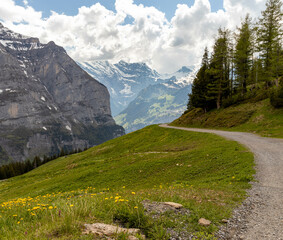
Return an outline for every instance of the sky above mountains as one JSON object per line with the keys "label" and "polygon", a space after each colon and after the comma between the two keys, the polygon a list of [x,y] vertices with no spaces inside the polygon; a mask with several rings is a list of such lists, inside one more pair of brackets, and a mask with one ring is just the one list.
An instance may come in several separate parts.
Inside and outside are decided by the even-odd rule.
{"label": "sky above mountains", "polygon": [[[63,13],[67,15],[75,15],[78,13],[78,9],[82,6],[90,7],[95,4],[99,3],[111,11],[115,11],[115,0],[79,0],[81,1],[75,0],[60,0],[62,1],[54,0],[29,0],[25,1],[21,0],[17,0],[14,2],[18,5],[23,6],[28,5],[32,7],[37,11],[41,11],[43,17],[48,17],[52,14],[52,10],[58,13]],[[177,4],[186,4],[192,6],[194,2],[193,0],[134,0],[134,3],[138,5],[141,4],[148,7],[153,6],[159,10],[165,13],[167,19],[171,19],[174,15],[176,10]],[[211,5],[212,11],[216,11],[223,8],[223,0],[212,0]]]}
{"label": "sky above mountains", "polygon": [[201,58],[205,46],[211,47],[219,27],[234,29],[241,21],[248,12],[254,18],[259,16],[261,11],[265,9],[265,0],[163,0],[41,0],[1,0],[0,11],[0,21],[8,28],[25,35],[37,37],[44,43],[52,40],[57,44],[63,46],[76,61],[108,60],[112,62],[116,62],[122,59],[131,62],[145,62],[153,68],[162,73],[173,72],[182,66],[198,64]]}

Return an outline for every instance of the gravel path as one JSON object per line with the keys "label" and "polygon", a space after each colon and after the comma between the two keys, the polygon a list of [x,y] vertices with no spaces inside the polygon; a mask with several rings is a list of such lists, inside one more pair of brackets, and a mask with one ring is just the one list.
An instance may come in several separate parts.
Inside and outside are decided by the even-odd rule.
{"label": "gravel path", "polygon": [[171,128],[189,131],[200,132],[213,133],[238,142],[248,147],[255,154],[256,170],[256,182],[252,183],[252,187],[248,192],[248,197],[239,208],[235,209],[233,216],[229,221],[227,225],[221,228],[218,234],[219,239],[234,239],[257,240],[283,240],[283,139],[264,138],[254,134],[249,133],[221,131],[217,130],[201,129],[174,127],[163,124],[159,127]]}

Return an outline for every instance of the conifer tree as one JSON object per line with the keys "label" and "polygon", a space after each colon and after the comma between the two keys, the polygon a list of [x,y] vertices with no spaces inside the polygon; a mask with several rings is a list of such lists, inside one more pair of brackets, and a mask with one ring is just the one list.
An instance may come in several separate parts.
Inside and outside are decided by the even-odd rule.
{"label": "conifer tree", "polygon": [[278,77],[279,73],[280,65],[282,57],[282,50],[281,52],[282,46],[282,4],[283,4],[281,0],[267,0],[266,9],[262,12],[262,16],[259,20],[258,25],[258,45],[261,56],[263,60],[264,64],[265,76],[267,82],[273,77]]}
{"label": "conifer tree", "polygon": [[239,33],[236,38],[236,44],[234,58],[234,62],[236,81],[237,87],[240,91],[242,95],[247,92],[247,84],[249,77],[251,68],[252,60],[252,39],[251,20],[249,16],[248,14],[239,29]]}
{"label": "conifer tree", "polygon": [[195,108],[202,108],[205,112],[208,110],[207,91],[207,86],[209,79],[208,73],[207,71],[209,66],[208,51],[207,47],[206,46],[205,51],[202,60],[201,67],[196,75],[196,77],[193,82],[192,88],[192,92],[193,93],[189,94],[189,98],[188,109]]}
{"label": "conifer tree", "polygon": [[216,101],[215,102],[217,109],[221,108],[222,99],[230,95],[230,59],[231,47],[230,34],[228,30],[222,30],[221,27],[218,31],[218,37],[215,42],[209,68],[210,80],[208,86],[208,100]]}

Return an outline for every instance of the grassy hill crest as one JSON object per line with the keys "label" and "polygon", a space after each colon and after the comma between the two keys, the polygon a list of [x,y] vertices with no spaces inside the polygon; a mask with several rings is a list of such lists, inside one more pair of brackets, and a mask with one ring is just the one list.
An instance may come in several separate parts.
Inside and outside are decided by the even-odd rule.
{"label": "grassy hill crest", "polygon": [[210,128],[226,130],[233,131],[237,131],[250,132],[258,134],[265,137],[270,137],[283,138],[283,108],[275,108],[270,104],[270,100],[268,98],[263,100],[254,102],[252,101],[240,104],[233,105],[226,108],[216,109],[206,113],[200,108],[196,108],[190,111],[186,111],[182,116],[171,123],[171,125],[176,126],[192,127],[201,128]]}

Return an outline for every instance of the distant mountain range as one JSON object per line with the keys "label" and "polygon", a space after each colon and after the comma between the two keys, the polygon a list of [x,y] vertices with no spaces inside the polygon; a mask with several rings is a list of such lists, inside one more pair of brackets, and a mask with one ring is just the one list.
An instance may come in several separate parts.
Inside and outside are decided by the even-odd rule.
{"label": "distant mountain range", "polygon": [[83,62],[77,63],[88,73],[107,87],[110,93],[111,110],[116,122],[124,127],[127,133],[141,128],[147,125],[162,122],[169,122],[179,117],[185,109],[187,104],[188,94],[191,90],[190,85],[194,75],[192,69],[184,66],[176,72],[171,74],[160,74],[156,71],[152,69],[144,63],[129,63],[122,61],[116,64],[112,64],[107,61],[96,61],[92,62]]}
{"label": "distant mountain range", "polygon": [[128,63],[121,61],[116,64],[112,64],[107,61],[98,61],[94,62],[89,62],[77,63],[88,73],[107,87],[110,93],[111,110],[114,117],[126,108],[131,101],[134,100],[140,91],[151,84],[158,83],[163,81],[159,79],[160,75],[155,71],[151,69],[144,63]]}
{"label": "distant mountain range", "polygon": [[171,79],[166,82],[148,86],[140,92],[136,98],[132,101],[126,109],[122,111],[119,115],[115,117],[116,123],[123,126],[127,132],[131,132],[142,128],[148,125],[160,123],[165,123],[170,122],[174,120],[180,116],[184,111],[186,109],[188,94],[191,90],[191,85],[183,87],[175,83],[176,78],[172,77]]}
{"label": "distant mountain range", "polygon": [[27,158],[32,158],[36,155],[43,156],[59,153],[62,148],[69,150],[93,146],[113,138],[124,134],[124,129],[116,124],[111,115],[110,106],[110,97],[106,87],[94,79],[77,65],[67,54],[65,50],[51,42],[42,45],[37,38],[27,37],[13,32],[5,27],[0,23],[0,164],[12,161],[21,161]]}

